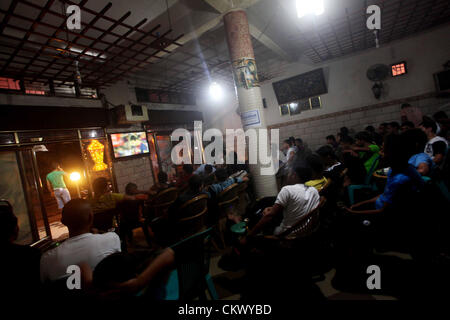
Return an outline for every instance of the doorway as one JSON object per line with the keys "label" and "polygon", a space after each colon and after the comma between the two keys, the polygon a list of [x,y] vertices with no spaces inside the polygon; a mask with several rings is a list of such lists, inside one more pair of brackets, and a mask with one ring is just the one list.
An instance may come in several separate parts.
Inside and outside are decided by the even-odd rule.
{"label": "doorway", "polygon": [[[56,240],[65,239],[68,235],[68,229],[61,222],[61,209],[58,209],[57,201],[52,195],[51,191],[48,186],[46,180],[47,175],[54,170],[54,163],[58,163],[66,174],[63,179],[72,199],[81,197],[82,189],[83,191],[87,182],[81,150],[79,142],[62,142],[58,143],[46,144],[44,150],[36,153],[37,170],[42,184],[43,202],[51,232],[52,238]],[[79,173],[79,180],[73,180],[74,176],[71,176],[72,173]],[[38,226],[42,225],[38,221]],[[39,232],[43,231],[39,229]]]}

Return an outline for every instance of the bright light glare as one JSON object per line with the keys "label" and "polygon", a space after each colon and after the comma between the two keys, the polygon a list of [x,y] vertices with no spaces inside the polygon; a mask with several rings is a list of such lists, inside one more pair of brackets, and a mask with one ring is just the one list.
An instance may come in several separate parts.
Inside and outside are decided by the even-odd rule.
{"label": "bright light glare", "polygon": [[320,15],[324,13],[324,5],[323,0],[296,0],[296,5],[298,18],[302,18],[302,17],[307,15],[310,14]]}
{"label": "bright light glare", "polygon": [[223,95],[223,90],[221,86],[218,83],[214,82],[210,84],[209,91],[209,92],[212,99],[217,100],[215,101],[222,99]]}
{"label": "bright light glare", "polygon": [[71,180],[77,182],[75,181],[79,181],[81,177],[80,174],[81,173],[75,172],[74,172],[70,174],[70,178]]}

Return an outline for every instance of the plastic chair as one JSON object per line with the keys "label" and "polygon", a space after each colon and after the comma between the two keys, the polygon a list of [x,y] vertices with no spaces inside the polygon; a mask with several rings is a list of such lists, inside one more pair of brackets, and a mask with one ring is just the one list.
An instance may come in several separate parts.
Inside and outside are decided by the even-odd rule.
{"label": "plastic chair", "polygon": [[190,301],[196,298],[206,299],[205,290],[207,290],[213,300],[218,300],[218,296],[211,276],[209,273],[209,259],[210,261],[209,250],[205,250],[209,244],[211,228],[185,239],[171,246],[175,253],[176,270],[171,273],[165,288],[166,294],[164,300],[179,300]]}
{"label": "plastic chair", "polygon": [[373,180],[373,174],[377,168],[379,163],[380,157],[378,157],[373,163],[371,168],[367,174],[363,185],[350,185],[347,187],[349,198],[350,205],[352,205],[356,202],[354,196],[355,190],[361,190],[365,189],[375,191],[379,190]]}

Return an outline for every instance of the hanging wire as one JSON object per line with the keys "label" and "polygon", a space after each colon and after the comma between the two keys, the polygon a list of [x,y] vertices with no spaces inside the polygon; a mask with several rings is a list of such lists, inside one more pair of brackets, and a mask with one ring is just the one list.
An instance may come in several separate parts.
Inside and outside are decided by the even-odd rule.
{"label": "hanging wire", "polygon": [[172,29],[172,26],[170,12],[169,7],[168,0],[165,0],[166,4],[167,15],[168,17],[169,29]]}

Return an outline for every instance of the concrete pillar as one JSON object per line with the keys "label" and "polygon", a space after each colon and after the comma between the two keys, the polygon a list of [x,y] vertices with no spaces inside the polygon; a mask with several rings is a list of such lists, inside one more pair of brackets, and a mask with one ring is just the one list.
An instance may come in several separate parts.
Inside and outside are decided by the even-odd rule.
{"label": "concrete pillar", "polygon": [[[242,122],[245,131],[250,128],[261,129],[267,129],[263,108],[262,96],[258,78],[255,59],[246,12],[241,9],[234,9],[224,15],[224,23],[226,32],[226,36],[236,85]],[[261,165],[251,165],[250,168],[255,185],[255,190],[258,198],[277,195],[277,189],[276,180],[274,175],[261,175],[260,169]]]}

